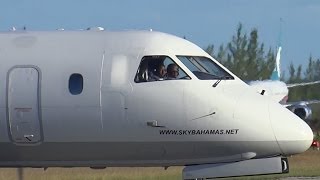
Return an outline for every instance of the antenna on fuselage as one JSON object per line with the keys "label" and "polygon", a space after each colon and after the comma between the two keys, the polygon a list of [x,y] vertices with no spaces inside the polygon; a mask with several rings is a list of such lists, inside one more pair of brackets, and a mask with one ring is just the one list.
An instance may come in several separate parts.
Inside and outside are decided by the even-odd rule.
{"label": "antenna on fuselage", "polygon": [[16,31],[16,28],[14,26],[9,30],[12,31]]}

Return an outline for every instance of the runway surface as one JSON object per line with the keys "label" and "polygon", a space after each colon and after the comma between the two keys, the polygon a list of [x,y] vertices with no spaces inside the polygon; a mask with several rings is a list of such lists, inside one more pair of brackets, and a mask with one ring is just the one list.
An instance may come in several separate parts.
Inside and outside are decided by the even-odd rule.
{"label": "runway surface", "polygon": [[279,180],[320,180],[320,177],[288,177],[286,178],[282,178]]}

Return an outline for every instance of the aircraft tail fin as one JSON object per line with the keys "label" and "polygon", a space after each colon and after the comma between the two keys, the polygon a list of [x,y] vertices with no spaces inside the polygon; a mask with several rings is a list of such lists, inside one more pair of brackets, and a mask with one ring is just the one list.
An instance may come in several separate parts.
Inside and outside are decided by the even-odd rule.
{"label": "aircraft tail fin", "polygon": [[282,47],[280,46],[279,45],[276,57],[275,66],[275,67],[271,75],[270,79],[273,80],[280,80],[281,75],[280,64],[280,59]]}

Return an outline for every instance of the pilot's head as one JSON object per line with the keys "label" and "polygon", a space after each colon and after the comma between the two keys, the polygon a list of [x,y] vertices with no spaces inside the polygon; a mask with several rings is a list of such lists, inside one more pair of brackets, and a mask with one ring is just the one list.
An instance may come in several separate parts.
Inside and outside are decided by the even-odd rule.
{"label": "pilot's head", "polygon": [[168,78],[177,78],[179,75],[179,69],[177,65],[173,63],[171,64],[169,64],[167,68],[167,74]]}
{"label": "pilot's head", "polygon": [[155,74],[160,78],[164,78],[164,77],[166,73],[166,69],[164,65],[162,64],[160,64],[156,69]]}

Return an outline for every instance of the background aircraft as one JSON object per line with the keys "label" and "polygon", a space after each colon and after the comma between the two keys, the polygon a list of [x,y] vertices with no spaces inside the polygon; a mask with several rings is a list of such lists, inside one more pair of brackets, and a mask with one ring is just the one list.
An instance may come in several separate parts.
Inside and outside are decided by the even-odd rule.
{"label": "background aircraft", "polygon": [[316,81],[304,83],[287,84],[279,79],[281,79],[280,59],[282,47],[279,45],[276,57],[275,68],[272,74],[271,75],[269,80],[259,81],[252,81],[248,82],[248,84],[256,89],[259,93],[264,94],[269,96],[274,100],[285,106],[290,110],[293,112],[302,119],[305,120],[310,120],[312,115],[312,109],[307,105],[315,103],[320,103],[320,101],[318,100],[301,101],[295,102],[287,102],[288,98],[289,90],[288,88],[292,88],[293,87],[311,85],[320,83],[320,81]]}

